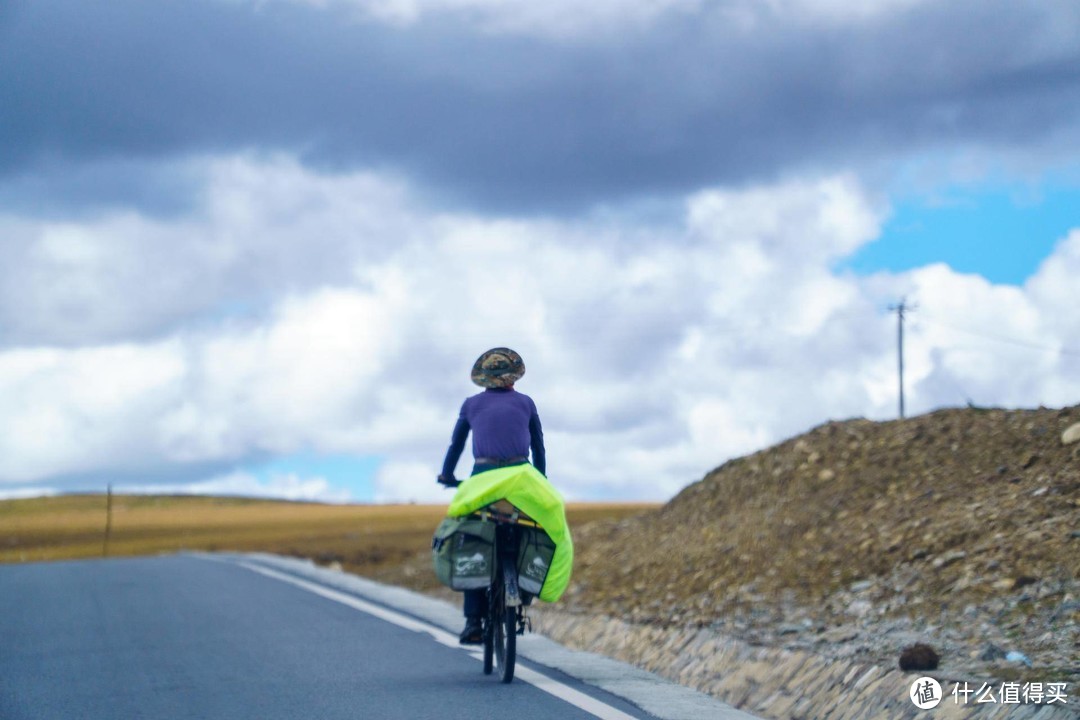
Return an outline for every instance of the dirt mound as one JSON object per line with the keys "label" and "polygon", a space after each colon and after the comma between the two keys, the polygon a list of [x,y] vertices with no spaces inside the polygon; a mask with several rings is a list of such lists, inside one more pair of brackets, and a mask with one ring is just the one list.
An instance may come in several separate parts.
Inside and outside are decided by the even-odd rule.
{"label": "dirt mound", "polygon": [[841,654],[862,653],[893,664],[901,646],[919,638],[946,650],[945,662],[970,669],[1000,658],[998,649],[1016,650],[1042,668],[1076,668],[1080,647],[1080,443],[1064,444],[1062,433],[1080,421],[1080,407],[1055,410],[949,409],[902,421],[874,422],[861,419],[828,423],[774,447],[727,463],[687,488],[661,509],[636,518],[587,526],[574,536],[578,550],[574,581],[563,603],[569,609],[612,615],[635,622],[717,627],[755,642],[836,647]]}

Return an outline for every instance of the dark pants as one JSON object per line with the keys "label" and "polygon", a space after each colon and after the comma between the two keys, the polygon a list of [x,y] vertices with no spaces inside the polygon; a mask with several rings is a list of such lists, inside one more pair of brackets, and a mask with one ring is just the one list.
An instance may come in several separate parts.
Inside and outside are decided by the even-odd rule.
{"label": "dark pants", "polygon": [[[464,615],[467,617],[481,617],[487,613],[487,588],[482,588],[474,590],[467,590],[463,592],[464,600]],[[479,463],[474,465],[471,476],[474,476],[485,471],[503,467],[504,465]]]}
{"label": "dark pants", "polygon": [[483,588],[474,590],[467,590],[463,592],[464,598],[464,615],[468,618],[472,617],[477,618],[483,617],[487,611],[487,590]]}

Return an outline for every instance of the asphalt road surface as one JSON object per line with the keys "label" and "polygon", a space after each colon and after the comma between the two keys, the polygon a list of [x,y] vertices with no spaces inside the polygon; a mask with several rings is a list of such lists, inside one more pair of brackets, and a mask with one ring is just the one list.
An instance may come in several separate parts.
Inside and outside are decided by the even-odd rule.
{"label": "asphalt road surface", "polygon": [[518,677],[508,686],[483,673],[475,654],[456,646],[450,634],[419,631],[393,609],[369,605],[367,600],[282,572],[235,560],[215,560],[194,556],[158,557],[0,566],[0,718],[6,720],[70,718],[113,720],[175,718],[244,720],[417,718],[503,720],[652,717],[629,702],[555,671],[520,660]]}

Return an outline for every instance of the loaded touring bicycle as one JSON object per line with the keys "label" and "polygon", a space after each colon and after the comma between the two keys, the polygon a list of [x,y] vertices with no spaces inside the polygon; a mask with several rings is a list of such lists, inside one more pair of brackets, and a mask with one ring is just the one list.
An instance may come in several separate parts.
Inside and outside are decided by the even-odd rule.
{"label": "loaded touring bicycle", "polygon": [[531,628],[524,609],[535,599],[545,602],[557,602],[569,584],[573,561],[573,546],[562,497],[545,476],[529,463],[489,470],[472,476],[459,486],[432,541],[434,568],[440,582],[457,591],[486,590],[487,611],[481,622],[485,674],[491,674],[497,665],[502,682],[512,682],[516,655],[516,637]]}
{"label": "loaded touring bicycle", "polygon": [[445,519],[436,532],[432,545],[436,571],[442,583],[456,590],[487,589],[487,611],[483,619],[483,672],[490,675],[496,668],[503,683],[512,682],[516,660],[516,638],[531,628],[525,609],[542,590],[555,553],[555,545],[537,521],[503,498],[463,517]]}

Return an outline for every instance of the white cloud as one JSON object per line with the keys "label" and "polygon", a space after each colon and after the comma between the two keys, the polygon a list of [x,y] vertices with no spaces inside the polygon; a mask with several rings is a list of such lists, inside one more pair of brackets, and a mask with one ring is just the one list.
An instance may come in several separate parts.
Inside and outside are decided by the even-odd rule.
{"label": "white cloud", "polygon": [[7,489],[0,486],[0,500],[5,500],[26,499],[40,497],[50,497],[59,494],[55,488],[41,487],[13,488]]}
{"label": "white cloud", "polygon": [[380,503],[448,503],[453,496],[453,490],[435,482],[436,475],[430,463],[406,461],[394,461],[385,464],[377,470],[375,478],[375,490],[374,501]]}
{"label": "white cloud", "polygon": [[138,485],[117,487],[115,491],[127,494],[180,494],[274,498],[284,500],[335,503],[344,503],[352,500],[348,491],[331,487],[330,483],[324,478],[318,477],[303,478],[294,474],[275,475],[264,481],[249,473],[238,471],[196,482],[180,485]]}
{"label": "white cloud", "polygon": [[782,15],[793,14],[802,18],[838,23],[867,22],[915,8],[921,5],[929,4],[932,0],[879,0],[867,3],[856,0],[766,0],[762,3],[756,3],[751,0],[748,4],[768,6],[773,12]]}
{"label": "white cloud", "polygon": [[703,4],[698,0],[595,0],[588,3],[559,0],[537,3],[524,0],[335,0],[290,0],[316,6],[336,6],[357,11],[361,16],[394,25],[404,26],[427,20],[436,21],[449,19],[470,22],[484,32],[536,35],[563,39],[579,38],[588,33],[614,34],[617,30],[646,29],[658,18],[673,12],[684,14],[696,11]]}
{"label": "white cloud", "polygon": [[[157,330],[164,339],[0,350],[0,481],[47,484],[59,475],[223,463],[307,451],[382,457],[375,485],[379,501],[445,501],[449,494],[434,483],[461,399],[475,390],[468,380],[469,365],[485,348],[506,343],[522,352],[530,369],[519,388],[536,398],[547,433],[550,477],[570,497],[667,497],[717,464],[835,417],[892,417],[896,407],[895,324],[883,309],[904,294],[917,302],[907,344],[909,413],[972,399],[981,404],[1047,405],[1076,403],[1080,388],[1069,356],[993,344],[995,334],[1041,347],[1067,346],[1080,328],[1070,282],[1080,269],[1080,232],[1073,233],[1023,288],[999,286],[937,266],[864,278],[834,271],[834,264],[876,236],[886,212],[851,176],[796,180],[738,191],[705,190],[687,199],[685,217],[641,240],[634,224],[618,220],[526,221],[424,212],[396,184],[370,175],[319,176],[283,159],[234,158],[213,163],[207,204],[193,220],[151,223],[162,235],[179,238],[171,256],[179,278],[201,273],[192,290],[211,311],[232,284],[269,293],[263,312],[247,316],[202,311]],[[91,220],[44,240],[44,229],[19,220],[32,239],[23,258],[39,254],[113,277],[109,262],[145,267],[144,250],[114,224]],[[310,499],[334,496],[324,479],[283,478],[267,484],[240,473],[193,486]],[[160,307],[141,298],[156,291],[152,282],[123,281],[100,302],[125,306],[132,327],[158,327]],[[185,249],[180,230],[196,226],[216,242]],[[33,287],[46,302],[50,297],[47,273]],[[317,263],[304,255],[326,251],[335,262]],[[182,303],[180,290],[164,289],[167,303]],[[151,221],[129,217],[122,222],[141,229]]]}
{"label": "white cloud", "polygon": [[1052,328],[1051,337],[1070,339],[1080,336],[1080,316],[1074,311],[1077,305],[1076,280],[1080,275],[1080,229],[1075,229],[1058,244],[1053,254],[1043,262],[1035,274],[1025,285],[1025,291],[1039,307],[1045,310],[1062,309],[1062,312],[1045,312],[1042,321]]}
{"label": "white cloud", "polygon": [[359,268],[383,260],[399,242],[412,240],[415,232],[401,185],[391,178],[364,173],[337,176],[308,173],[291,157],[240,157],[191,159],[175,170],[203,180],[202,204],[181,220],[153,218],[126,211],[114,212],[80,222],[30,221],[0,214],[0,246],[6,261],[0,268],[0,345],[95,345],[168,334],[197,321],[213,324],[223,317],[257,317],[289,293],[307,293],[329,282],[351,282]]}
{"label": "white cloud", "polygon": [[289,0],[318,7],[339,7],[359,13],[361,17],[398,26],[406,26],[425,21],[451,20],[468,22],[483,32],[537,36],[567,40],[595,39],[599,36],[613,37],[626,32],[645,32],[666,18],[673,16],[695,16],[710,11],[717,12],[724,20],[745,31],[779,20],[840,25],[869,22],[926,4],[931,0],[879,0],[869,3],[850,0],[727,0],[711,3],[700,0],[594,0],[584,3],[573,0],[549,0],[545,2],[533,2],[529,0]]}
{"label": "white cloud", "polygon": [[106,466],[115,458],[124,466],[158,460],[152,429],[159,409],[178,400],[179,383],[185,371],[177,342],[138,346],[133,344],[73,350],[32,349],[0,352],[0,456],[3,460],[0,480],[19,482]]}

